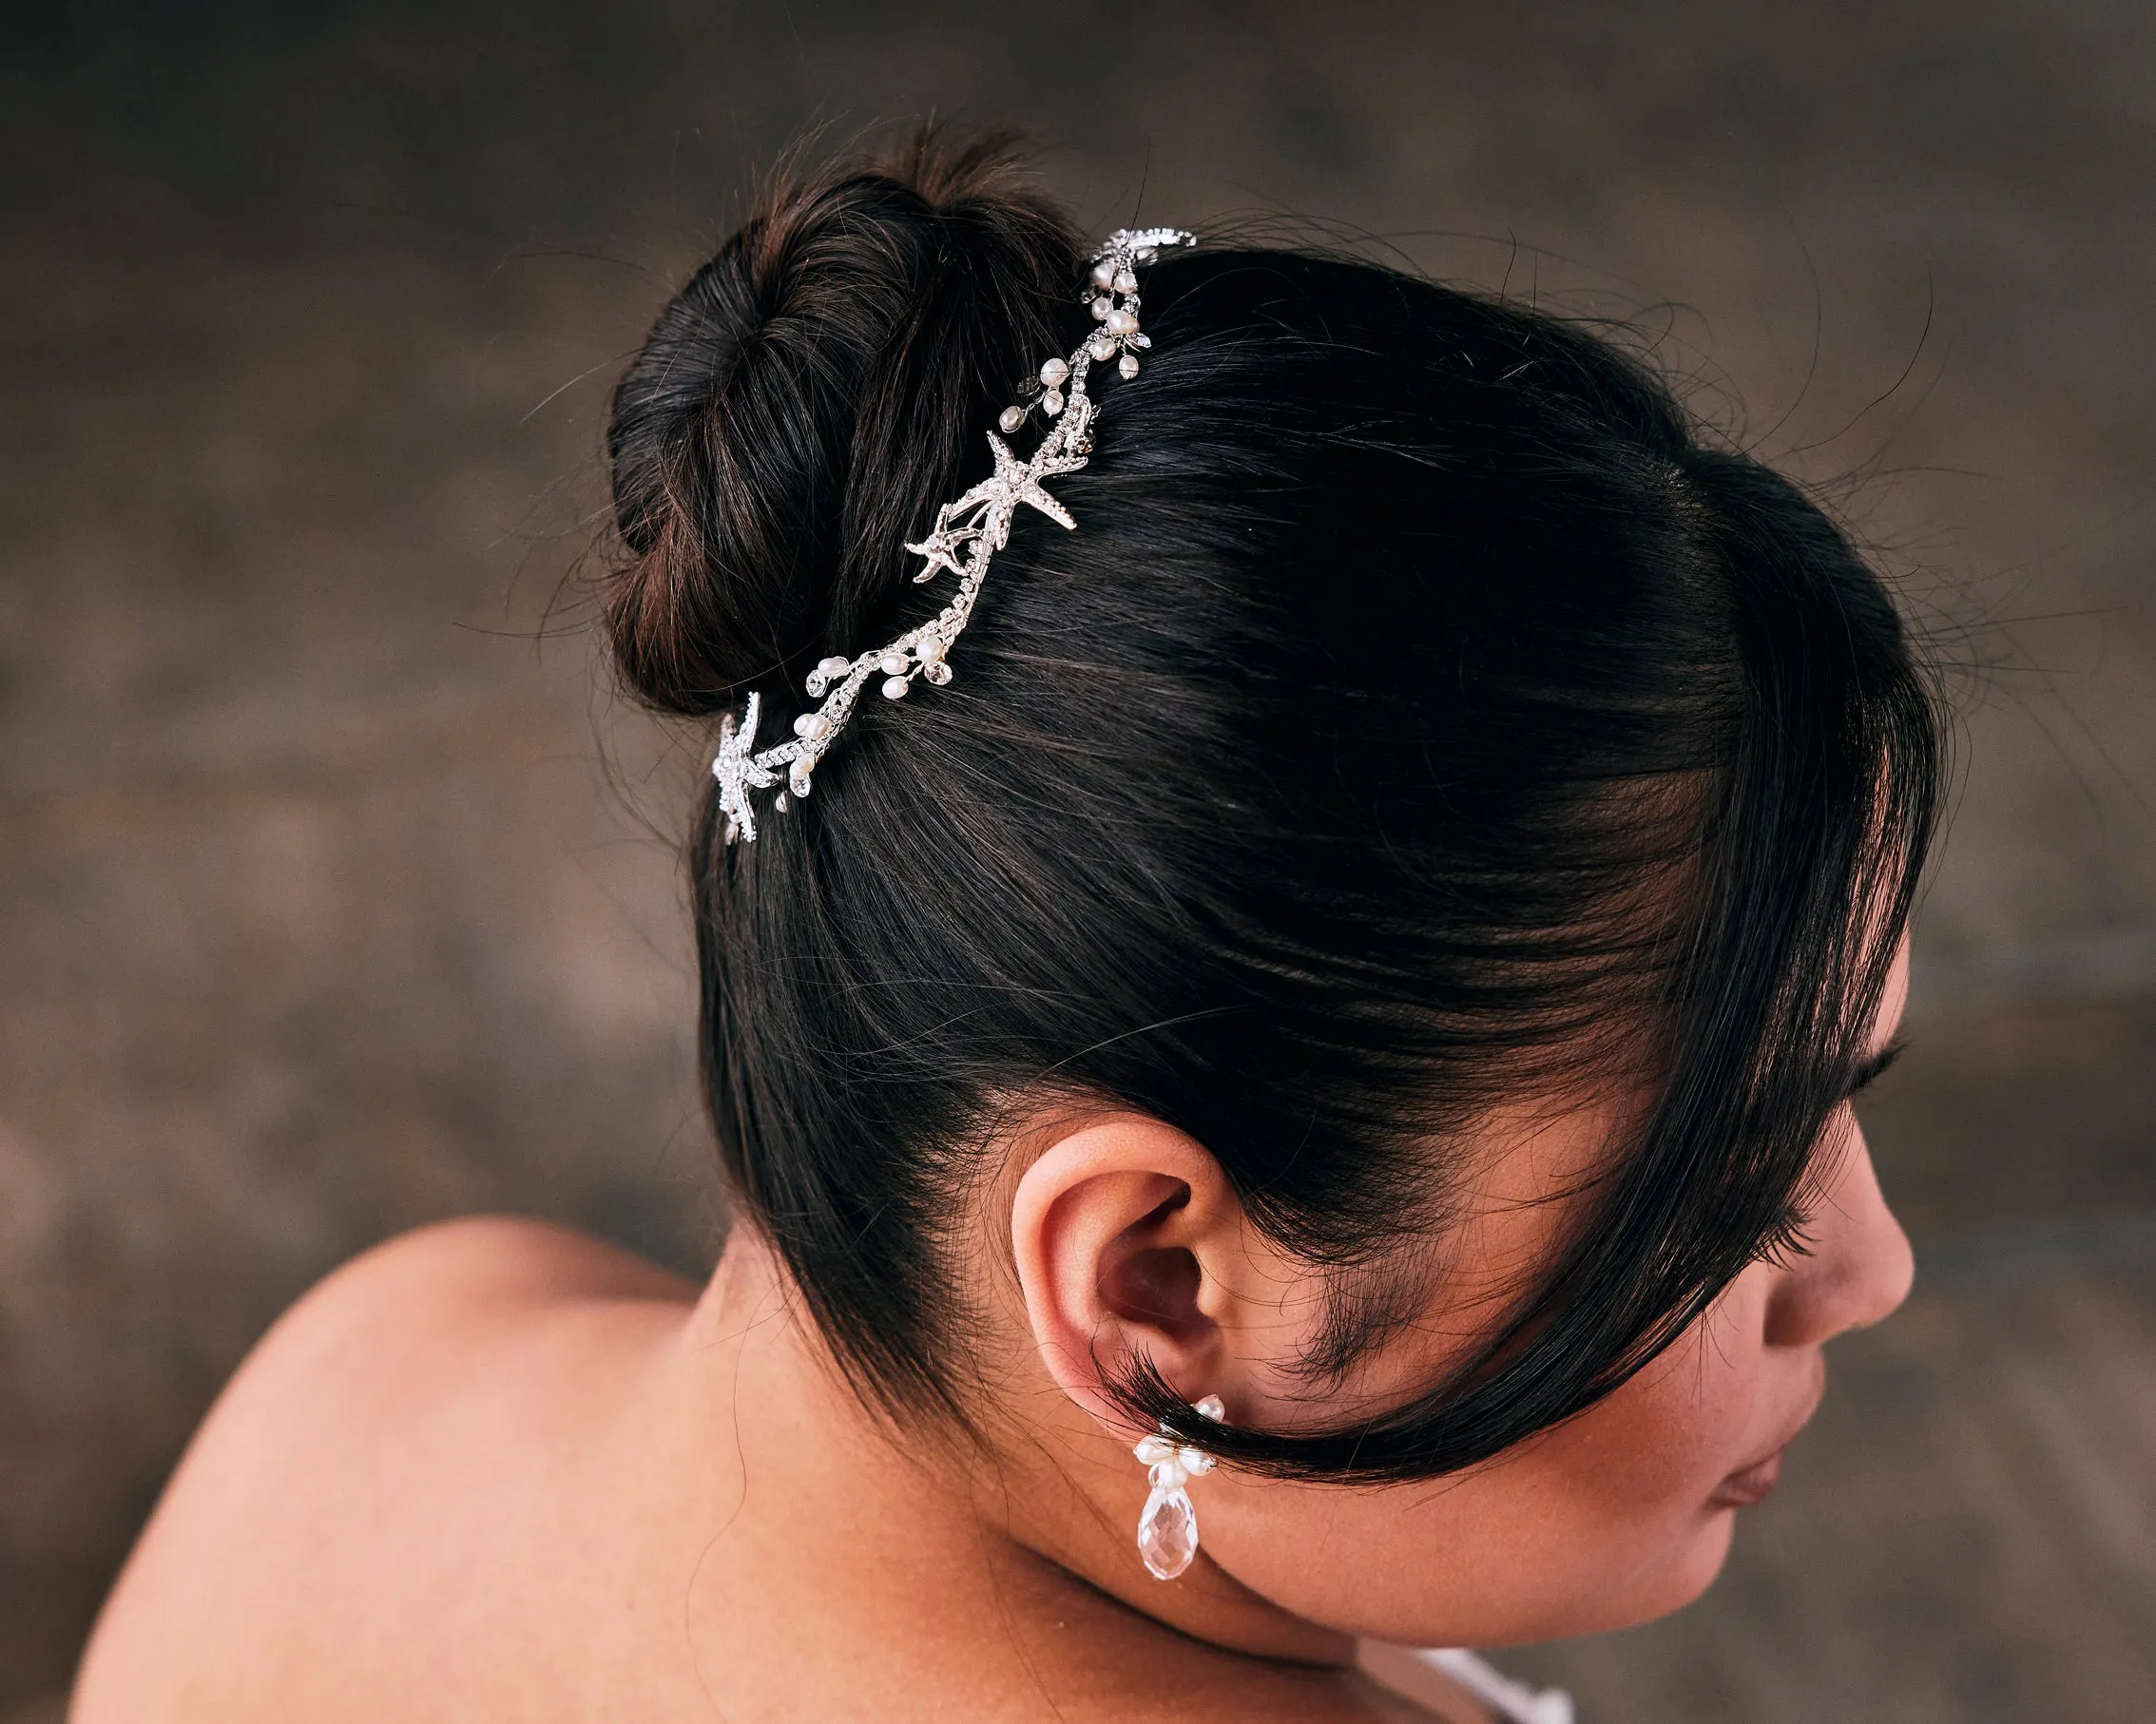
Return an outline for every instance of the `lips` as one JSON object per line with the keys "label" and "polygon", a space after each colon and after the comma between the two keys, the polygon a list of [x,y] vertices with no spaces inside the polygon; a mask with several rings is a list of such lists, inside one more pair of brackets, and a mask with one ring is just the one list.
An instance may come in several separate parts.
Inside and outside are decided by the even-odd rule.
{"label": "lips", "polygon": [[1710,1508],[1742,1508],[1756,1505],[1772,1493],[1779,1482],[1786,1449],[1817,1412],[1825,1393],[1826,1375],[1824,1356],[1815,1349],[1810,1361],[1812,1379],[1801,1415],[1783,1427],[1780,1443],[1765,1456],[1727,1475],[1707,1499]]}
{"label": "lips", "polygon": [[1763,1459],[1730,1475],[1719,1485],[1709,1500],[1713,1507],[1740,1508],[1752,1506],[1765,1500],[1777,1485],[1781,1470],[1785,1449],[1778,1449]]}

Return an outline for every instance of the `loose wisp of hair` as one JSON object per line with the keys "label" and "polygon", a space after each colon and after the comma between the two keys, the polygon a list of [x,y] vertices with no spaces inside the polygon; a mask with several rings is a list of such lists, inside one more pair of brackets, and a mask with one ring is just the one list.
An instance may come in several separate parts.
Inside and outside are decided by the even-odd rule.
{"label": "loose wisp of hair", "polygon": [[[1681,1334],[1751,1260],[1801,1246],[1804,1204],[1859,1064],[1938,815],[1941,710],[1882,580],[1803,490],[1698,424],[1647,364],[1583,325],[1350,255],[1217,241],[1158,261],[1142,285],[1151,349],[1140,375],[1101,388],[1090,465],[1056,482],[1078,530],[1024,518],[997,560],[949,687],[860,714],[806,800],[729,849],[707,799],[691,846],[706,1090],[733,1203],[776,1249],[818,1326],[873,1406],[969,1426],[975,1316],[955,1270],[962,1203],[1011,1097],[1134,1108],[1184,1131],[1213,1154],[1259,1227],[1338,1289],[1313,1382],[1335,1381],[1396,1322],[1384,1277],[1441,1237],[1464,1171],[1453,1145],[1493,1107],[1587,1079],[1646,1081],[1649,1100],[1583,1193],[1556,1251],[1472,1355],[1406,1404],[1290,1434],[1205,1422],[1141,1358],[1117,1379],[1126,1408],[1251,1470],[1320,1481],[1408,1481],[1470,1466],[1595,1403]],[[989,467],[983,434],[1016,381],[1084,335],[1084,246],[1009,139],[924,135],[892,158],[785,178],[666,306],[616,392],[607,443],[622,547],[606,601],[615,657],[629,686],[661,711],[709,718],[759,687],[780,710],[811,663],[922,621],[940,601],[911,582],[902,545]]]}

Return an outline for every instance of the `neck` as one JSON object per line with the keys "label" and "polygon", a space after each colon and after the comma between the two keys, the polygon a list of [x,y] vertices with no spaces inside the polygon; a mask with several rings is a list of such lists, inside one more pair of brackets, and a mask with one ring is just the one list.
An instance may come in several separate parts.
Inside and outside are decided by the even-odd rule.
{"label": "neck", "polygon": [[[1097,1669],[1098,1638],[1070,1630],[1146,1635],[1168,1629],[1217,1650],[1319,1665],[1350,1664],[1354,1641],[1273,1606],[1201,1557],[1178,1581],[1159,1583],[1143,1569],[1132,1542],[1147,1482],[1126,1443],[1072,1408],[1025,1350],[985,1422],[993,1456],[977,1454],[961,1443],[896,1432],[852,1393],[771,1253],[746,1227],[738,1227],[684,1332],[678,1361],[696,1402],[686,1427],[736,1454],[743,1485],[727,1538],[762,1553],[760,1583],[783,1592],[799,1572],[820,1621],[852,1616],[861,1631],[1015,1646],[1030,1669],[1064,1646]],[[1010,1408],[1049,1408],[1047,1419],[1021,1423]]]}

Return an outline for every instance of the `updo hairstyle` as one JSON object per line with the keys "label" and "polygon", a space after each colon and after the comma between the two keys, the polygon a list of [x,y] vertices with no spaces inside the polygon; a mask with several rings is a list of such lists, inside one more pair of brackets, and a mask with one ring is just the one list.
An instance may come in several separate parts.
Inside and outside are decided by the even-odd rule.
{"label": "updo hairstyle", "polygon": [[[1297,1434],[1206,1425],[1142,1360],[1120,1390],[1144,1427],[1163,1418],[1227,1460],[1282,1476],[1364,1482],[1434,1476],[1471,1465],[1596,1402],[1678,1335],[1749,1261],[1801,1247],[1805,1206],[1904,928],[1940,796],[1941,717],[1881,581],[1802,490],[1695,423],[1655,371],[1590,327],[1349,256],[1218,242],[1161,257],[1141,283],[1151,351],[1136,379],[1101,379],[1091,465],[1052,484],[1078,530],[1023,510],[953,661],[953,685],[865,707],[817,776],[817,793],[728,847],[707,797],[690,849],[708,1102],[736,1214],[770,1241],[863,1396],[895,1418],[969,1422],[975,1340],[957,1229],[989,1140],[1018,1108],[1106,1104],[1159,1118],[1206,1146],[1263,1233],[1327,1278],[1334,1315],[1303,1372],[1315,1399],[1414,1312],[1462,1187],[1461,1138],[1494,1105],[1601,1082],[1647,1098],[1550,1257],[1477,1353],[1405,1405]],[[1008,139],[917,137],[893,160],[783,179],[665,307],[615,393],[607,444],[621,547],[605,614],[622,678],[661,712],[710,718],[758,690],[781,736],[809,666],[896,636],[944,602],[901,546],[991,467],[985,434],[1020,378],[1084,338],[1087,249]]]}

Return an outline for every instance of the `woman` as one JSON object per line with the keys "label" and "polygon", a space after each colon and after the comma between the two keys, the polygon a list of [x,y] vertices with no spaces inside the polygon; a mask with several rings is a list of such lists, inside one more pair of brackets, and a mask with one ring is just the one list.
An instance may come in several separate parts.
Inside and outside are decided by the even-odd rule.
{"label": "woman", "polygon": [[898,161],[782,183],[667,306],[616,391],[608,450],[622,548],[606,619],[627,684],[661,711],[715,721],[715,783],[690,852],[708,1096],[738,1225],[702,1290],[594,1241],[518,1220],[466,1221],[394,1241],[333,1275],[266,1338],[202,1428],[112,1598],[79,1683],[80,1724],[188,1719],[1353,1719],[1487,1714],[1427,1671],[1412,1702],[1359,1671],[1357,1642],[1492,1646],[1640,1622],[1699,1594],[1823,1389],[1822,1343],[1896,1308],[1911,1269],[1847,1102],[1888,1056],[1904,989],[1903,931],[1938,798],[1939,724],[1881,583],[1798,488],[1702,432],[1647,368],[1580,326],[1354,259],[1128,233],[1090,255],[1005,143],[919,141]]}

